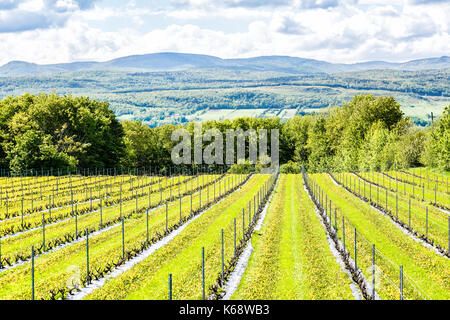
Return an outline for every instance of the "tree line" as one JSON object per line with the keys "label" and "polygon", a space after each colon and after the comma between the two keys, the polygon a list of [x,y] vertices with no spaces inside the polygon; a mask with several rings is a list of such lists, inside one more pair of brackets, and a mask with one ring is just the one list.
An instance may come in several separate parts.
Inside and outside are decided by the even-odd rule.
{"label": "tree line", "polygon": [[[32,168],[36,169],[97,168],[134,168],[151,167],[162,170],[172,166],[171,150],[178,143],[171,140],[172,132],[179,128],[185,128],[193,133],[195,124],[167,125],[151,128],[138,121],[119,121],[106,102],[101,102],[84,97],[41,93],[36,95],[9,96],[0,101],[0,166],[17,173]],[[280,133],[280,162],[284,172],[298,172],[302,166],[311,171],[358,170],[383,170],[424,165],[450,171],[450,106],[446,107],[441,118],[425,129],[416,127],[403,113],[393,97],[375,97],[371,95],[358,95],[340,107],[331,107],[321,114],[297,116],[285,121],[275,118],[239,118],[232,120],[203,122],[203,131],[214,128],[219,130],[225,135],[227,129],[268,129],[278,129]],[[258,168],[259,164],[251,167],[247,163],[246,168]]]}

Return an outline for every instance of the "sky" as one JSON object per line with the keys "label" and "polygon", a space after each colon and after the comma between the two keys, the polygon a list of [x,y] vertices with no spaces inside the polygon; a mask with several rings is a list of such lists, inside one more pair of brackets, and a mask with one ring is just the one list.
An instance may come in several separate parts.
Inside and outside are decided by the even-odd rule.
{"label": "sky", "polygon": [[450,56],[450,0],[394,0],[388,1],[366,0],[150,0],[0,0],[0,65],[16,60],[45,64],[79,61],[105,61],[127,55],[161,52],[176,52],[206,54],[226,58],[243,58],[267,55],[284,55],[322,60],[339,63],[352,63],[373,60],[380,60],[397,62],[430,57]]}

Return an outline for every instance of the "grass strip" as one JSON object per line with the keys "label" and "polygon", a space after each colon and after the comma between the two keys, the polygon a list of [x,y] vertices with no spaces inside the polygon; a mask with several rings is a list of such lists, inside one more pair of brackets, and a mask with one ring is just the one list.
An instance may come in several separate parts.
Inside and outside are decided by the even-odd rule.
{"label": "grass strip", "polygon": [[326,233],[304,188],[301,175],[291,175],[281,175],[280,182],[269,208],[261,232],[254,233],[252,240],[252,245],[254,249],[238,289],[232,297],[233,299],[256,300],[274,299],[315,300],[353,299],[349,279],[342,271],[330,250]]}
{"label": "grass strip", "polygon": [[202,247],[205,247],[205,294],[208,294],[208,287],[215,285],[217,274],[221,268],[221,230],[224,229],[224,249],[225,257],[231,257],[234,252],[234,235],[233,230],[235,217],[237,221],[237,241],[241,241],[245,236],[242,231],[249,225],[248,215],[244,214],[245,220],[242,219],[242,210],[254,197],[262,186],[269,180],[270,176],[264,175],[256,175],[238,191],[234,193],[213,207],[185,228],[182,233],[165,246],[143,261],[118,277],[109,281],[101,288],[93,292],[86,299],[168,299],[167,279],[169,273],[173,273],[173,299],[202,299]]}
{"label": "grass strip", "polygon": [[[190,205],[190,197],[184,197],[181,202],[181,211],[178,203],[173,203],[165,207],[158,208],[149,214],[148,229],[146,222],[146,214],[136,214],[123,224],[124,228],[118,226],[98,235],[89,238],[90,270],[87,274],[86,251],[86,243],[78,243],[40,257],[35,260],[35,285],[36,299],[57,299],[63,297],[93,279],[97,279],[136,256],[144,249],[165,236],[201,211],[219,200],[212,197],[214,186],[210,185],[206,190],[202,189],[197,198],[193,199],[192,212]],[[11,270],[7,270],[0,274],[0,299],[31,299],[31,289],[30,262]],[[238,183],[244,183],[242,176],[238,177],[232,175],[226,177],[224,184],[228,189],[221,188],[223,198],[238,187]],[[210,195],[208,204],[206,199]],[[149,237],[147,242],[147,233]]]}
{"label": "grass strip", "polygon": [[[122,203],[122,214],[117,204],[79,215],[74,219],[71,218],[64,221],[59,221],[44,228],[21,234],[15,237],[4,239],[1,244],[2,246],[2,252],[0,258],[0,269],[4,266],[11,266],[16,262],[29,260],[31,256],[29,248],[33,246],[37,255],[51,250],[56,247],[72,242],[81,237],[85,236],[87,228],[91,232],[95,232],[109,227],[120,222],[122,218],[129,219],[135,213],[141,213],[147,210],[155,208],[167,202],[175,201],[173,194],[171,196],[169,191],[165,190],[161,197],[159,193],[152,196],[144,195],[134,199]],[[224,176],[208,176],[204,183],[199,181],[199,185],[187,182],[179,187],[182,191],[182,196],[186,196],[199,190],[199,189],[212,184],[220,180]],[[152,195],[149,190],[148,194]],[[44,234],[45,236],[45,245],[44,242]]]}
{"label": "grass strip", "polygon": [[[327,174],[316,174],[311,176],[325,196],[321,196],[323,203],[330,201],[336,210],[330,214],[340,238],[342,239],[342,216],[348,224],[345,229],[347,238],[353,236],[353,228],[357,228],[358,236],[358,266],[367,279],[371,279],[372,261],[372,245],[376,244],[376,266],[380,276],[375,278],[381,281],[377,286],[377,293],[384,299],[398,299],[399,295],[398,290],[399,267],[401,264],[411,279],[411,286],[417,285],[417,290],[412,290],[408,293],[410,298],[419,298],[450,299],[450,260],[435,253],[407,235],[391,222],[389,217],[382,214],[355,196],[334,183]],[[348,247],[353,247],[346,240]],[[328,203],[328,208],[331,212],[331,207]],[[353,250],[348,250],[350,254]]]}
{"label": "grass strip", "polygon": [[450,257],[449,250],[444,247],[448,245],[449,235],[449,228],[448,224],[449,218],[447,214],[433,207],[428,208],[424,204],[417,200],[408,196],[404,196],[400,193],[391,192],[386,188],[375,183],[362,178],[357,174],[343,173],[331,174],[331,176],[347,190],[364,201],[369,203],[374,207],[388,215],[392,221],[408,231],[414,236],[422,240],[432,246],[442,254]]}

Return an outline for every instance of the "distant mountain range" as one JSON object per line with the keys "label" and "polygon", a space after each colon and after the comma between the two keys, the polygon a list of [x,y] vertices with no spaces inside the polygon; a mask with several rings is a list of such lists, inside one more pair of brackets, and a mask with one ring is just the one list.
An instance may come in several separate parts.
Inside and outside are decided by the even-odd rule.
{"label": "distant mountain range", "polygon": [[43,65],[21,61],[12,61],[0,67],[0,76],[15,76],[38,75],[76,71],[129,71],[140,72],[163,71],[176,71],[211,68],[217,69],[282,72],[293,74],[302,74],[331,73],[387,69],[396,70],[408,70],[412,71],[432,69],[443,69],[450,68],[450,57],[446,56],[435,58],[422,59],[401,63],[393,63],[381,61],[374,61],[351,64],[336,64],[318,60],[284,56],[265,56],[243,59],[222,59],[214,56],[178,53],[156,53],[152,54],[127,56],[104,62],[97,62],[93,61]]}

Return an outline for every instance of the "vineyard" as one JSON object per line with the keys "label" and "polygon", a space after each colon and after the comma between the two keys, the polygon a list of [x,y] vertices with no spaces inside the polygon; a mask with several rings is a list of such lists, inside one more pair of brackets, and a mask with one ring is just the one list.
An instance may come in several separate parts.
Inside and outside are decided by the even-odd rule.
{"label": "vineyard", "polygon": [[144,170],[125,173],[110,170],[79,172],[71,174],[37,172],[0,178],[0,300],[79,300],[83,299],[100,300],[227,299],[250,300],[260,299],[325,300],[407,300],[450,299],[450,195],[447,175],[423,168],[377,172],[352,172],[281,174],[234,174],[223,171],[188,174],[162,174]]}

